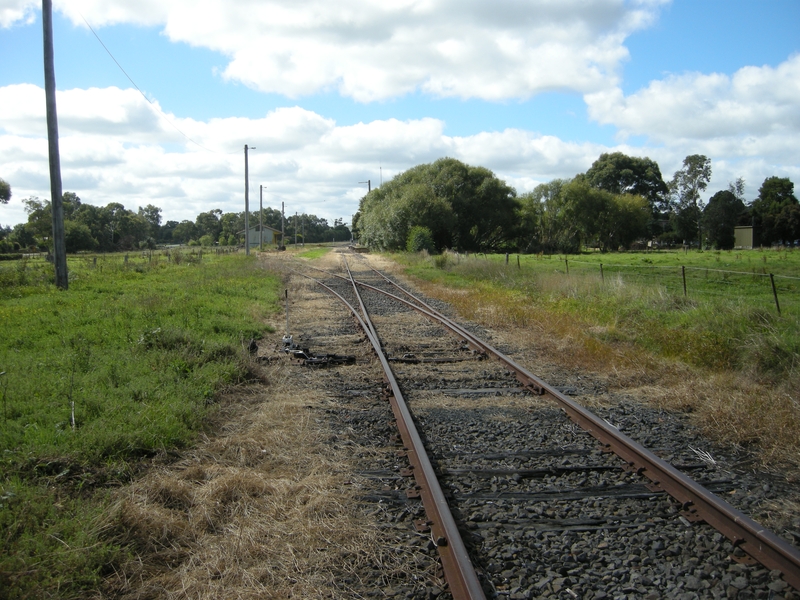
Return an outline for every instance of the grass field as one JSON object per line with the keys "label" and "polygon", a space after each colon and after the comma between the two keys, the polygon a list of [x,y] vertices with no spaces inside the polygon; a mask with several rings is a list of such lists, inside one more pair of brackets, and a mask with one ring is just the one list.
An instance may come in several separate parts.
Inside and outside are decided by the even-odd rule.
{"label": "grass field", "polygon": [[[682,391],[664,391],[660,396],[673,398],[672,404],[697,412],[706,426],[724,441],[761,447],[766,460],[800,461],[796,440],[800,437],[800,280],[800,251],[757,250],[733,252],[668,252],[587,254],[568,256],[510,256],[507,264],[503,255],[392,255],[411,275],[449,290],[440,296],[454,304],[463,315],[491,325],[545,333],[569,341],[569,349],[559,357],[566,365],[614,373],[623,369],[642,373],[642,386],[682,386]],[[781,310],[778,314],[769,277],[763,274],[773,273]],[[673,382],[654,376],[654,372],[673,373]],[[686,272],[686,295],[681,273]]]}
{"label": "grass field", "polygon": [[105,541],[97,521],[106,504],[108,489],[130,479],[138,459],[189,445],[207,424],[220,392],[249,380],[247,343],[267,331],[266,318],[275,311],[280,282],[246,256],[173,252],[169,255],[80,257],[69,259],[70,290],[58,291],[51,284],[53,267],[43,261],[17,261],[0,265],[0,319],[4,329],[0,347],[0,445],[0,597],[82,597],[125,550]]}
{"label": "grass field", "polygon": [[312,259],[319,258],[330,252],[331,248],[330,246],[322,246],[313,248],[299,252],[297,256],[301,258]]}

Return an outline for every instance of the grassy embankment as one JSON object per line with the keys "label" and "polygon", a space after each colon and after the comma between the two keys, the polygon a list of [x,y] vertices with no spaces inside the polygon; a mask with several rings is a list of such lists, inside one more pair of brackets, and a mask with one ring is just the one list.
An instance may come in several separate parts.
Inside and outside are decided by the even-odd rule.
{"label": "grassy embankment", "polygon": [[109,489],[130,479],[140,458],[186,446],[207,425],[220,392],[249,379],[246,342],[268,330],[265,320],[275,309],[280,282],[244,256],[174,253],[170,257],[155,255],[152,260],[136,257],[126,263],[121,255],[98,257],[95,267],[91,257],[69,258],[70,288],[66,293],[52,287],[52,266],[42,261],[7,262],[0,269],[0,321],[3,329],[0,352],[0,448],[0,597],[82,597],[127,551],[104,538],[97,521],[109,499]]}
{"label": "grassy embankment", "polygon": [[[764,461],[783,460],[800,464],[800,394],[800,251],[754,251],[722,252],[667,252],[592,254],[564,257],[521,256],[518,269],[517,255],[511,255],[507,266],[504,256],[393,256],[405,266],[407,273],[429,283],[426,291],[454,304],[463,315],[495,327],[513,328],[520,335],[533,335],[533,345],[547,350],[564,366],[604,373],[612,387],[637,388],[659,405],[693,411],[709,433],[726,442],[759,447]],[[781,313],[777,312],[768,273],[774,273]],[[685,266],[687,293],[684,297],[681,266]]]}

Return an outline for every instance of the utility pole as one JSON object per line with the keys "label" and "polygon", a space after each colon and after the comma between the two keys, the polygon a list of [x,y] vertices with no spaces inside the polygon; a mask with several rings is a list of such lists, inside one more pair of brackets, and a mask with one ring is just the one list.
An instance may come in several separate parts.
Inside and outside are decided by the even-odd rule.
{"label": "utility pole", "polygon": [[248,145],[245,143],[244,148],[245,174],[245,242],[246,254],[248,257],[250,252],[249,235],[249,179],[248,156]]}
{"label": "utility pole", "polygon": [[282,202],[281,219],[281,245],[285,250],[285,230],[284,223],[285,219],[284,208],[284,202]]}
{"label": "utility pole", "polygon": [[304,249],[305,243],[305,233],[304,229],[305,221],[305,214],[304,212],[304,216],[302,219],[302,245]]}
{"label": "utility pole", "polygon": [[260,245],[259,251],[263,253],[263,185],[260,184],[260,202],[259,223]]}
{"label": "utility pole", "polygon": [[371,180],[368,180],[364,182],[359,182],[359,184],[367,183],[368,185],[368,193],[371,192]]}
{"label": "utility pole", "polygon": [[68,277],[66,255],[62,195],[62,189],[56,103],[56,90],[54,60],[54,49],[52,19],[52,0],[42,0],[42,11],[43,33],[45,88],[46,96],[46,112],[48,136],[50,178],[51,188],[51,203],[54,253],[55,283],[57,287],[64,290],[68,290]]}

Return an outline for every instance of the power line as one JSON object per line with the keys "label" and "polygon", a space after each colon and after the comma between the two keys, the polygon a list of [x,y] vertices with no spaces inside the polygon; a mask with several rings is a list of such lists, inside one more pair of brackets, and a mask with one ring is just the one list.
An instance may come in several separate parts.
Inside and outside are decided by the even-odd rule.
{"label": "power line", "polygon": [[80,11],[78,11],[82,19],[101,45],[126,77],[148,103],[157,114],[163,118],[179,133],[189,141],[204,150],[217,154],[235,154],[239,151],[225,153],[212,150],[195,141],[186,134],[157,107],[144,93],[117,60],[105,44]]}

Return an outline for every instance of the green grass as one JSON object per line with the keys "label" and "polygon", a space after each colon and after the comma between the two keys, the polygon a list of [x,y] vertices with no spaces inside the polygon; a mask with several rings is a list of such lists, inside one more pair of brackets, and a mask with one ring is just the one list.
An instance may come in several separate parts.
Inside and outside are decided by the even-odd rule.
{"label": "green grass", "polygon": [[[480,285],[524,299],[546,314],[566,315],[593,329],[591,335],[604,342],[625,342],[667,358],[676,358],[694,366],[719,370],[729,369],[750,374],[766,381],[797,377],[800,370],[800,251],[754,251],[726,252],[669,252],[586,254],[575,256],[523,256],[511,255],[507,266],[503,255],[458,256],[447,254],[424,259],[419,255],[396,255],[414,276],[467,290]],[[777,313],[770,278],[763,273],[774,273],[781,314]],[[684,296],[681,266],[685,267],[687,292]]]}
{"label": "green grass", "polygon": [[104,540],[95,523],[107,500],[107,487],[129,479],[139,458],[189,445],[208,422],[220,392],[249,378],[248,360],[242,344],[269,329],[264,321],[277,307],[279,280],[258,267],[255,260],[240,255],[190,254],[175,252],[170,255],[133,256],[127,261],[120,255],[69,259],[70,290],[65,293],[52,287],[52,266],[42,261],[5,262],[0,269],[0,320],[3,324],[0,354],[0,450],[0,597],[82,596],[81,591],[93,586],[123,550]]}
{"label": "green grass", "polygon": [[332,249],[329,247],[318,247],[298,253],[297,256],[303,258],[312,259],[319,258],[327,254]]}

